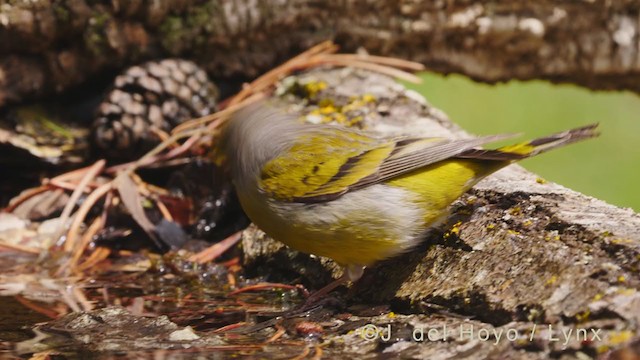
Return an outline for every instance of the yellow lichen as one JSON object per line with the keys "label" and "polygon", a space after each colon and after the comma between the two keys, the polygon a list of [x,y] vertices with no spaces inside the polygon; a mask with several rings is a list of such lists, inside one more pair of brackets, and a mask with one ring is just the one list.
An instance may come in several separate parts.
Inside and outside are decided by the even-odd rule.
{"label": "yellow lichen", "polygon": [[554,235],[548,234],[546,235],[545,236],[545,240],[548,241],[552,240],[557,241],[561,240],[559,235]]}
{"label": "yellow lichen", "polygon": [[542,178],[538,177],[537,179],[536,177],[536,182],[539,184],[546,184],[547,182],[548,181]]}
{"label": "yellow lichen", "polygon": [[612,239],[611,242],[613,244],[628,244],[633,243],[633,240],[628,238],[615,238],[617,239]]}
{"label": "yellow lichen", "polygon": [[629,342],[633,338],[634,334],[632,331],[627,330],[623,330],[621,331],[613,331],[609,333],[608,341],[609,345],[614,345],[612,346],[623,344]]}
{"label": "yellow lichen", "polygon": [[445,233],[443,237],[446,239],[454,235],[458,236],[460,232],[460,225],[462,224],[461,221],[458,221]]}
{"label": "yellow lichen", "polygon": [[633,295],[637,292],[635,289],[631,288],[621,288],[616,291],[616,293],[619,295],[629,296]]}
{"label": "yellow lichen", "polygon": [[366,103],[375,103],[376,99],[374,95],[367,93],[362,96],[362,100]]}
{"label": "yellow lichen", "polygon": [[590,316],[590,310],[585,310],[585,311],[577,313],[575,316],[576,319],[578,323],[582,323],[587,322]]}
{"label": "yellow lichen", "polygon": [[318,93],[327,88],[327,83],[323,81],[313,81],[303,85],[304,90],[306,93],[308,98],[315,98],[318,94]]}

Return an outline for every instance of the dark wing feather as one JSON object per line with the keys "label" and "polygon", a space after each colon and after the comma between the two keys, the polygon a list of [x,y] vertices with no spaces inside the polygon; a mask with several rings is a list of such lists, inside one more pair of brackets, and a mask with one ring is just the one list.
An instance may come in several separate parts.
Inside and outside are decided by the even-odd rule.
{"label": "dark wing feather", "polygon": [[471,150],[478,146],[488,143],[517,136],[512,134],[502,134],[470,139],[419,138],[415,139],[403,139],[395,142],[395,147],[388,157],[381,162],[376,171],[344,188],[340,192],[317,194],[308,194],[308,196],[297,197],[294,201],[309,203],[326,202],[334,199],[348,192],[383,182],[399,176],[458,155]]}

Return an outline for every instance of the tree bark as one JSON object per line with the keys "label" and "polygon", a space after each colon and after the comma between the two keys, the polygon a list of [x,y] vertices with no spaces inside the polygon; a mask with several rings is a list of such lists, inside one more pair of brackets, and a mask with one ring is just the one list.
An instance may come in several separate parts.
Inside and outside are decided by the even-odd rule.
{"label": "tree bark", "polygon": [[[544,358],[582,353],[594,356],[619,347],[622,335],[625,344],[639,339],[640,309],[640,216],[629,209],[622,209],[538,178],[517,165],[512,165],[485,179],[452,205],[452,215],[444,225],[432,231],[423,245],[403,256],[385,261],[370,269],[350,290],[351,299],[356,303],[391,304],[391,310],[407,315],[396,319],[381,317],[363,317],[364,322],[404,331],[396,334],[405,344],[390,352],[400,358],[459,358],[472,346],[474,356],[484,355],[500,358]],[[301,84],[320,81],[327,82],[328,88],[316,97],[339,105],[368,94],[376,99],[373,109],[364,110],[367,128],[384,135],[406,134],[432,136],[463,137],[469,136],[418,95],[406,90],[386,77],[349,70],[325,70],[299,75],[296,81]],[[245,231],[243,243],[247,268],[261,274],[270,273],[273,280],[304,278],[307,285],[319,288],[341,272],[331,261],[299,253],[267,238],[258,228]],[[537,326],[540,331],[528,338],[496,344],[481,340],[415,342],[406,332],[407,327],[441,328],[443,322],[460,331],[462,324],[469,324],[477,332],[483,329],[507,332],[513,328],[521,335]],[[332,340],[361,355],[375,353],[377,348],[361,337],[345,335]],[[551,339],[571,329],[575,335],[565,347]],[[299,108],[304,99],[285,97],[286,106]],[[574,333],[585,328],[590,341],[580,341]],[[591,339],[591,329],[598,332],[599,339]],[[466,337],[455,331],[452,336],[458,339]],[[308,105],[302,112],[312,111],[314,105]],[[474,320],[470,322],[461,321],[460,316]]]}
{"label": "tree bark", "polygon": [[213,78],[254,77],[311,45],[327,39],[335,39],[347,52],[362,47],[371,53],[395,56],[422,62],[431,70],[443,73],[461,73],[479,81],[494,82],[516,79],[547,79],[553,81],[574,83],[596,89],[640,90],[639,22],[640,4],[634,1],[612,1],[572,2],[550,1],[524,2],[502,1],[480,4],[460,0],[429,2],[364,1],[320,2],[308,0],[286,0],[263,3],[250,0],[171,0],[160,2],[127,1],[91,2],[84,0],[68,0],[60,2],[47,1],[6,3],[0,8],[0,105],[53,94],[90,81],[97,74],[154,58],[178,56],[191,59],[207,68]]}

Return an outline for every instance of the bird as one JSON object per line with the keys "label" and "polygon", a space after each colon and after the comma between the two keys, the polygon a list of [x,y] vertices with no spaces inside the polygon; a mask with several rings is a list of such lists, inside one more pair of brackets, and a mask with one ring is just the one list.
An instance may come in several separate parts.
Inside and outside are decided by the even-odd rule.
{"label": "bird", "polygon": [[300,121],[300,116],[290,115],[262,101],[235,112],[220,129],[217,146],[228,168],[242,208],[254,224],[272,238],[298,251],[332,259],[345,269],[341,277],[311,295],[317,298],[350,281],[355,282],[361,277],[365,268],[385,259],[410,251],[424,239],[429,230],[447,218],[451,204],[485,177],[514,162],[582,140],[598,136],[597,123],[494,149],[483,149],[482,145],[514,137],[513,133],[462,139],[435,137],[402,137],[384,138],[365,131],[332,124],[310,124]]}

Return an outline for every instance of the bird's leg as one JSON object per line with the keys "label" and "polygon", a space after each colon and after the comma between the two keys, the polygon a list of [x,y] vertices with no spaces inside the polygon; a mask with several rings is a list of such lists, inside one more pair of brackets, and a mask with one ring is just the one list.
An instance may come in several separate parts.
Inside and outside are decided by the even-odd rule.
{"label": "bird's leg", "polygon": [[364,271],[365,267],[358,265],[349,265],[345,267],[343,275],[339,278],[333,281],[327,285],[313,293],[307,298],[305,304],[305,308],[316,303],[336,288],[349,282],[354,282],[358,280],[362,275]]}

